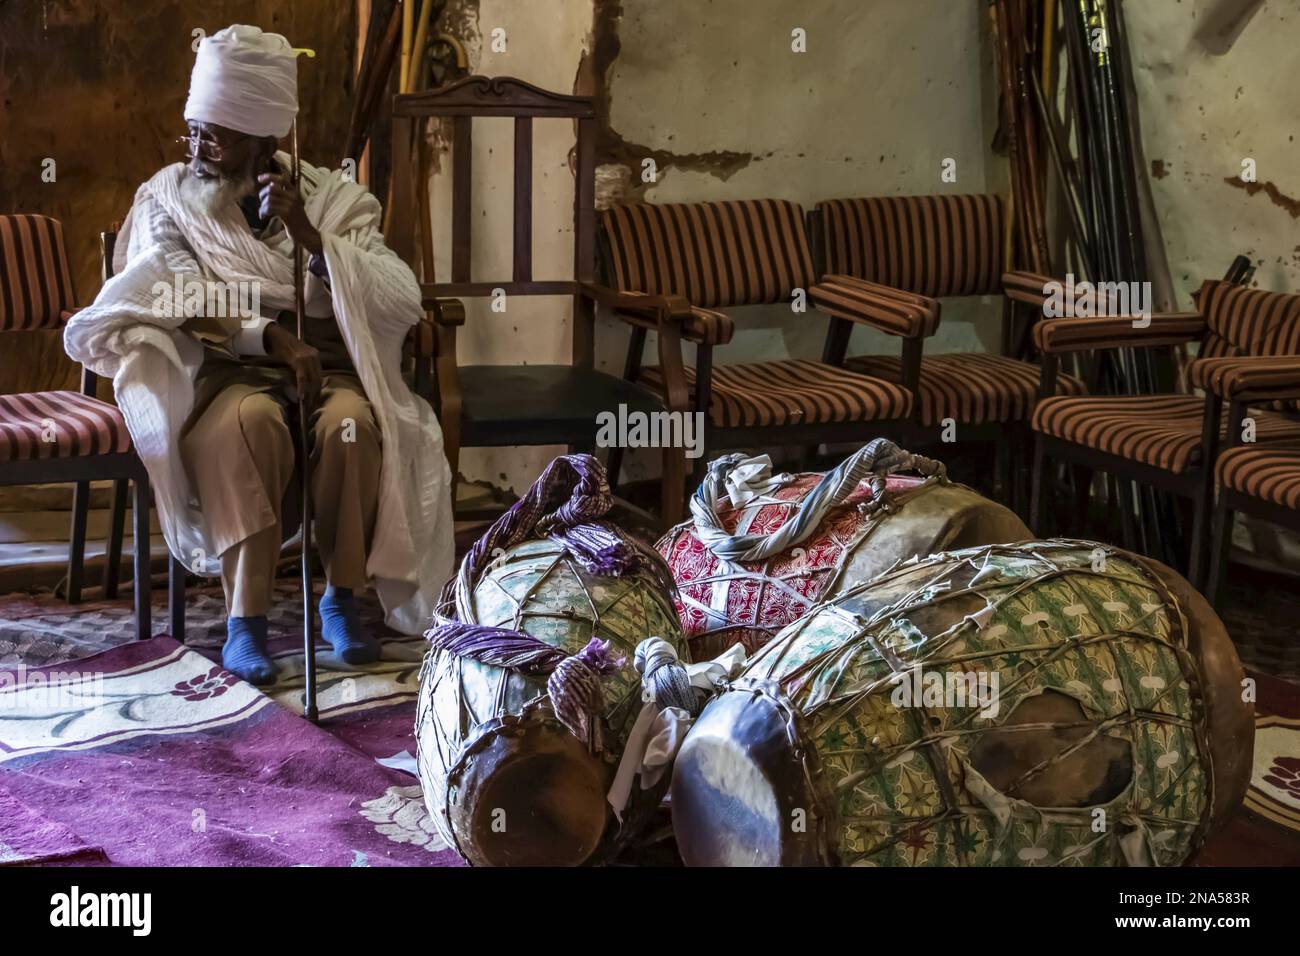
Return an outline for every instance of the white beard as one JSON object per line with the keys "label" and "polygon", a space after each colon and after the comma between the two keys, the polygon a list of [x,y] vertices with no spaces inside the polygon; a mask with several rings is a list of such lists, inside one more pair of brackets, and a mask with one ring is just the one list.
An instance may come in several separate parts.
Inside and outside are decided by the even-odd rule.
{"label": "white beard", "polygon": [[180,197],[194,212],[210,217],[217,217],[229,213],[230,209],[246,197],[256,192],[256,185],[250,175],[222,175],[216,178],[203,178],[193,174],[187,167],[180,181]]}

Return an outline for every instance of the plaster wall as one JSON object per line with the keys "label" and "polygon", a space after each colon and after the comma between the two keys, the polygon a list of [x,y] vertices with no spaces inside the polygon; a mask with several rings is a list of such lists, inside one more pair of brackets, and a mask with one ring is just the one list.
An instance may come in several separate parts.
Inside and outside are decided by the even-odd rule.
{"label": "plaster wall", "polygon": [[[1300,0],[1147,0],[1125,3],[1143,130],[1143,141],[1178,307],[1187,308],[1202,279],[1220,277],[1236,254],[1246,254],[1258,265],[1254,283],[1264,288],[1300,293],[1300,167],[1296,162],[1300,115],[1295,86],[1300,69]],[[1256,183],[1242,181],[1243,160],[1254,159]]]}

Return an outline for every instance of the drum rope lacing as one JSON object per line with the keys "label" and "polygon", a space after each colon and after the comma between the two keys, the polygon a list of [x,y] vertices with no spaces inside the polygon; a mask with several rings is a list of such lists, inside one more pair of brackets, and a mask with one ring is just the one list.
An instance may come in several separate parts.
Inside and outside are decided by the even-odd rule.
{"label": "drum rope lacing", "polygon": [[[931,640],[941,649],[956,643],[966,634],[983,628],[996,609],[1008,606],[1047,580],[1061,580],[1081,606],[1090,601],[1075,585],[1074,576],[1113,580],[1124,585],[1138,585],[1134,580],[1079,566],[1062,566],[1047,556],[1051,550],[1096,549],[1095,543],[1064,539],[1029,544],[990,546],[972,550],[961,565],[984,563],[966,585],[956,587],[949,567],[864,617],[853,613],[857,634],[814,655],[774,679],[747,676],[737,687],[769,687],[778,698],[793,702],[805,689],[819,685],[853,656],[850,648],[865,648],[879,656],[892,672],[845,695],[831,695],[801,715],[807,735],[817,737],[866,697],[889,692],[906,672],[920,666],[933,670],[956,664],[962,668],[1015,651],[1034,662],[1001,692],[1010,693],[1053,660],[1084,645],[1132,641],[1161,645],[1171,650],[1194,699],[1201,697],[1196,666],[1187,647],[1187,622],[1179,602],[1141,562],[1130,563],[1143,580],[1141,585],[1161,598],[1127,627],[1037,644],[992,647],[979,653],[930,656],[907,665],[898,659],[882,636],[920,609],[975,594],[991,601],[982,613],[964,615]],[[1159,704],[1174,693],[1174,684],[1168,684],[1139,710],[1129,700],[1117,715],[1080,724],[1057,722],[1001,726],[1001,732],[1088,727],[1091,734],[1047,756],[998,794],[966,763],[964,789],[999,816],[1013,803],[1029,813],[1040,814],[1044,822],[1087,818],[1093,807],[1038,809],[1017,798],[1019,788],[1103,733],[1128,732],[1141,721],[1187,726],[1194,737],[1198,759],[1205,765],[1205,795],[1197,821],[1177,821],[1143,812],[1136,783],[1111,802],[1111,812],[1148,840],[1151,825],[1194,824],[1193,847],[1203,840],[1214,799],[1213,767],[1203,709],[1195,704],[1189,714],[1160,712]],[[911,739],[881,748],[864,767],[831,783],[805,761],[804,770],[829,815],[838,802],[832,794],[853,788],[859,780],[914,751],[931,752],[936,769],[935,783],[945,795],[943,812],[916,822],[915,831],[930,829],[944,819],[970,812],[954,795],[964,792],[960,781],[953,778],[952,761],[941,754],[945,741],[973,733],[974,711],[943,729],[927,729]],[[893,579],[915,574],[918,564],[908,564],[817,608],[753,659],[750,668],[761,672],[764,663],[778,662],[816,621],[818,612],[844,603],[860,591],[880,588]],[[1031,555],[1043,568],[1018,582],[987,575],[989,555]],[[1171,632],[1165,637],[1139,626],[1158,613],[1165,616]],[[908,836],[901,832],[870,850],[876,854]],[[1136,742],[1129,741],[1135,752],[1135,781],[1147,779],[1137,769]],[[1124,853],[1137,855],[1133,845],[1119,842]],[[921,706],[922,725],[928,727],[927,711]],[[860,822],[854,818],[840,817],[842,823]]]}
{"label": "drum rope lacing", "polygon": [[521,499],[509,508],[469,550],[456,576],[444,587],[430,628],[424,633],[431,647],[486,664],[516,670],[534,677],[545,677],[555,717],[581,740],[591,741],[592,719],[603,710],[602,679],[626,663],[609,655],[609,642],[594,637],[578,654],[572,654],[518,630],[467,623],[472,614],[472,596],[482,574],[497,556],[522,541],[545,535],[563,546],[584,570],[595,575],[618,577],[645,569],[671,594],[671,574],[660,555],[601,519],[614,503],[603,465],[591,455],[577,454],[557,457]]}

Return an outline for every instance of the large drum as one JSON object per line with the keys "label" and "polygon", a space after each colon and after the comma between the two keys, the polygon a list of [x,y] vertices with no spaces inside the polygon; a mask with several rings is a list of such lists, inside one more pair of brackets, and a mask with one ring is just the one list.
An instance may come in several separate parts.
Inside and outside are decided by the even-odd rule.
{"label": "large drum", "polygon": [[1249,776],[1254,731],[1252,707],[1243,701],[1243,670],[1219,618],[1183,578],[1158,563],[1087,541],[1052,540],[963,550],[919,560],[841,595],[779,634],[703,712],[677,755],[671,793],[675,834],[683,857],[691,865],[1175,865],[1187,860],[1243,797]]}
{"label": "large drum", "polygon": [[635,798],[618,821],[606,798],[628,734],[642,708],[641,681],[634,664],[635,648],[646,637],[662,637],[684,654],[671,595],[672,579],[658,554],[598,520],[610,505],[603,467],[588,455],[557,458],[523,499],[474,546],[444,594],[421,675],[416,730],[420,776],[428,809],[442,836],[474,865],[575,865],[612,855],[658,805],[668,781],[656,791],[633,788]]}
{"label": "large drum", "polygon": [[885,439],[876,439],[831,472],[771,476],[769,459],[729,455],[715,461],[691,502],[692,519],[673,528],[656,546],[671,567],[678,587],[677,607],[694,661],[711,659],[738,642],[752,653],[817,602],[879,575],[901,561],[942,550],[1029,539],[1033,534],[1013,512],[948,479],[940,462],[909,454]]}

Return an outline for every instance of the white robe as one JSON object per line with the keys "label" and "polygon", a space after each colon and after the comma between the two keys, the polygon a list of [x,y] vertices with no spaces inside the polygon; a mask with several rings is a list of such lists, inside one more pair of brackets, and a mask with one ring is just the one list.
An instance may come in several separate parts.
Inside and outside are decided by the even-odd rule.
{"label": "white robe", "polygon": [[[188,566],[216,575],[220,567],[179,452],[179,434],[194,405],[194,381],[203,357],[202,344],[180,328],[184,314],[158,314],[156,283],[172,286],[178,273],[183,280],[258,281],[263,312],[294,307],[292,242],[283,231],[266,242],[254,238],[237,207],[217,218],[194,215],[179,193],[183,164],[165,167],[140,188],[116,242],[115,273],[91,305],[74,315],[64,333],[68,356],[113,381],[116,399],[151,480],[164,535],[172,554]],[[332,171],[302,164],[302,188],[308,218],[322,234],[332,308],[353,363],[382,432],[383,450],[377,520],[367,566],[391,627],[408,634],[426,628],[441,586],[453,571],[453,525],[449,470],[439,425],[428,403],[411,392],[400,371],[403,340],[422,315],[420,292],[412,271],[382,242],[380,204],[367,190]],[[286,169],[290,159],[281,152],[276,159]]]}

